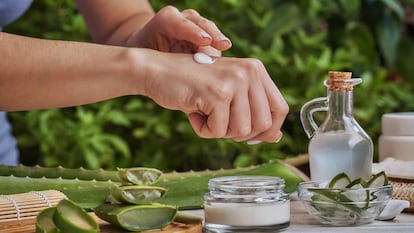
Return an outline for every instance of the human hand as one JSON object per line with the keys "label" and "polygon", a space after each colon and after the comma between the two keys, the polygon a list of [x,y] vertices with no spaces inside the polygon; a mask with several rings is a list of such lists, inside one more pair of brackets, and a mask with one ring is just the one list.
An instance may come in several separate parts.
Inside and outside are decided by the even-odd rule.
{"label": "human hand", "polygon": [[132,34],[126,41],[126,46],[135,47],[148,48],[166,52],[193,53],[195,52],[201,51],[213,56],[220,56],[222,51],[229,49],[231,46],[231,42],[217,27],[213,22],[203,17],[197,12],[195,10],[189,9],[180,12],[178,9],[172,6],[167,6],[162,9],[140,30]]}
{"label": "human hand", "polygon": [[162,65],[162,69],[157,71],[157,75],[145,80],[145,93],[159,105],[169,109],[180,110],[187,113],[192,127],[199,136],[205,138],[230,138],[237,141],[261,142],[259,141],[274,142],[279,141],[282,136],[280,129],[288,112],[288,106],[278,89],[259,60],[248,58],[234,58],[222,57],[216,58],[214,64],[199,64],[194,62],[191,55],[163,53],[157,55],[157,63]]}

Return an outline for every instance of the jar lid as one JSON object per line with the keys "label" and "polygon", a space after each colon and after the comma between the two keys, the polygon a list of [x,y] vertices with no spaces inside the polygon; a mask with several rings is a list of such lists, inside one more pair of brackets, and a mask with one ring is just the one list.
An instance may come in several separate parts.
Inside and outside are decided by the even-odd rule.
{"label": "jar lid", "polygon": [[388,113],[383,115],[382,118],[382,134],[384,135],[395,136],[413,136],[414,134],[414,112],[400,112],[396,113]]}
{"label": "jar lid", "polygon": [[224,192],[230,194],[237,194],[241,195],[246,194],[250,194],[253,192],[257,193],[264,192],[277,192],[282,191],[285,186],[285,183],[283,179],[279,177],[269,176],[224,176],[226,177],[221,177],[210,179],[208,185],[210,191],[215,192]]}

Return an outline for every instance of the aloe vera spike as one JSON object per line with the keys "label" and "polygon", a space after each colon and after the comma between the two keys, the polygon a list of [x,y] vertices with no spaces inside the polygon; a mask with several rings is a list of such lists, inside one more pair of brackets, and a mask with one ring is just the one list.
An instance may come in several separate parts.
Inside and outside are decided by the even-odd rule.
{"label": "aloe vera spike", "polygon": [[35,166],[28,166],[22,165],[14,166],[0,165],[0,176],[6,176],[13,175],[17,177],[23,177],[40,178],[44,177],[51,178],[76,179],[83,180],[90,180],[105,181],[110,180],[116,182],[121,182],[121,178],[119,176],[117,171],[110,171],[102,169],[92,170],[81,168],[75,168],[77,169],[69,168],[65,168],[60,166],[51,168],[47,167]]}

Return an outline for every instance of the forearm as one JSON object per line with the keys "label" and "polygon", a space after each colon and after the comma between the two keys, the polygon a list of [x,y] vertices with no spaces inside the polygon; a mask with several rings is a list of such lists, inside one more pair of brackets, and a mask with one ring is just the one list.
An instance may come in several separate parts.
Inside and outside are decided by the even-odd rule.
{"label": "forearm", "polygon": [[143,28],[144,25],[154,16],[154,12],[147,0],[133,0],[111,1],[106,1],[103,3],[99,0],[77,0],[77,5],[85,20],[94,41],[99,43],[124,46],[131,34]]}
{"label": "forearm", "polygon": [[[139,84],[143,75],[136,74],[136,69],[132,72],[130,55],[127,48],[86,43],[44,40],[12,35],[5,33],[0,33],[0,53],[2,57],[0,64],[0,110],[7,111],[63,107],[92,103],[111,98],[133,94],[139,94],[143,92]],[[135,56],[134,65],[139,63],[139,56]],[[141,68],[141,72],[145,73],[145,69]]]}

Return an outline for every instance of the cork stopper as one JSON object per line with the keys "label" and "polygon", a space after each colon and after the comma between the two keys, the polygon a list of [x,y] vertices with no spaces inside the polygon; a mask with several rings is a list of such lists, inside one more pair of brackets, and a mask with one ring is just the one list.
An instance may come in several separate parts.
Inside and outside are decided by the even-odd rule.
{"label": "cork stopper", "polygon": [[326,84],[328,88],[329,91],[352,91],[353,87],[352,76],[352,72],[328,71],[328,80],[326,80]]}

